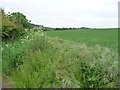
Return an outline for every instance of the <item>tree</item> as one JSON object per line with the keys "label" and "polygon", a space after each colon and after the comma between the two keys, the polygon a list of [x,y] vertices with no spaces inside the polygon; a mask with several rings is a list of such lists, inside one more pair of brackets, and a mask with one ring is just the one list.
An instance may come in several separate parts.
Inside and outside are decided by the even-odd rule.
{"label": "tree", "polygon": [[30,23],[31,21],[26,18],[26,16],[19,12],[15,12],[8,15],[8,17],[9,19],[17,24],[21,25],[21,28],[29,28],[31,24]]}
{"label": "tree", "polygon": [[13,42],[15,38],[20,36],[23,35],[24,31],[25,33],[24,29],[27,28],[31,28],[30,20],[27,19],[26,16],[19,12],[17,12],[5,14],[4,10],[2,8],[2,25],[3,23],[2,28],[2,37],[5,38],[11,38],[12,42]]}
{"label": "tree", "polygon": [[17,29],[17,27],[14,23],[9,20],[9,18],[7,18],[6,14],[5,14],[3,9],[1,10],[2,14],[2,37],[5,38],[11,37],[12,34],[10,34],[14,31],[13,30]]}

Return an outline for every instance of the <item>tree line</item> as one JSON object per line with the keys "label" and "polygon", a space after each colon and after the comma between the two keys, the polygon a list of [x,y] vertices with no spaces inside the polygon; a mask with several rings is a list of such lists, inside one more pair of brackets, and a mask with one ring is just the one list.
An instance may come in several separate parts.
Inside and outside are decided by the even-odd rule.
{"label": "tree line", "polygon": [[71,28],[73,27],[66,28],[62,27],[64,28],[55,28],[55,30],[73,30],[77,29],[75,30],[80,29],[91,29],[87,27],[74,28],[75,27]]}

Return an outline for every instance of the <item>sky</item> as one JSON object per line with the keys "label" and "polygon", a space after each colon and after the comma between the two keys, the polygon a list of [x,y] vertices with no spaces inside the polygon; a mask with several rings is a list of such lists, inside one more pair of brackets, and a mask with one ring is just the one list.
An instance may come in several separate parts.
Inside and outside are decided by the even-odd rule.
{"label": "sky", "polygon": [[42,25],[49,27],[81,27],[100,28],[113,28],[118,27],[118,1],[120,0],[0,0],[0,7],[4,9],[6,13],[9,12],[20,12],[24,14],[28,19],[32,21],[32,23]]}

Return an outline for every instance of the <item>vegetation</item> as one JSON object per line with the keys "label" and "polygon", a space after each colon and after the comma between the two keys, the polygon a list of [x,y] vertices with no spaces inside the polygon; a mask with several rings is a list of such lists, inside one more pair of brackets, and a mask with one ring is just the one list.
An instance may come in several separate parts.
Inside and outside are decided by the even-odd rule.
{"label": "vegetation", "polygon": [[76,87],[85,88],[89,87],[90,88],[115,87],[116,82],[117,70],[117,52],[113,51],[112,49],[106,48],[99,46],[91,47],[87,47],[86,45],[63,40],[57,38],[53,38],[47,37],[42,33],[37,31],[38,32],[32,32],[28,34],[29,35],[19,41],[14,42],[14,47],[10,46],[12,45],[7,43],[7,44],[3,43],[3,70],[4,74],[9,75],[13,78],[13,81],[17,83],[15,83],[16,87],[35,87],[42,88],[63,87]]}
{"label": "vegetation", "polygon": [[62,27],[64,28],[55,28],[55,30],[74,30],[87,29],[91,29],[87,27],[76,28],[72,27],[74,28],[68,27],[70,28],[66,28]]}
{"label": "vegetation", "polygon": [[[16,39],[11,44],[11,41],[6,39],[2,41],[2,60],[3,58],[2,65],[3,77],[7,77],[11,78],[13,83],[14,83],[14,87],[19,88],[115,88],[118,75],[117,77],[118,66],[117,68],[118,63],[117,42],[117,30],[86,30],[82,31],[78,30],[64,31],[49,31],[44,32],[38,29],[26,29],[24,28],[29,28],[29,24],[24,24],[29,22],[28,20],[26,21],[25,17],[23,14],[19,13],[13,13],[8,16],[3,17],[4,24],[4,28],[2,32],[5,32],[10,36],[6,38],[11,38],[12,33],[10,31],[14,30],[19,32],[24,31],[25,34]],[[13,23],[14,19],[11,17],[16,17],[16,19],[18,15],[19,16],[21,20],[17,19],[18,25],[17,23]],[[53,37],[48,37],[51,36]]]}
{"label": "vegetation", "polygon": [[86,29],[82,30],[80,29],[76,30],[72,30],[66,31],[68,30],[60,31],[49,31],[45,32],[45,34],[51,37],[57,37],[63,39],[72,41],[86,44],[88,46],[94,46],[99,45],[103,47],[107,47],[113,49],[117,49],[118,45],[118,30],[117,28],[115,29],[92,29],[88,30]]}
{"label": "vegetation", "polygon": [[11,37],[12,43],[16,37],[17,39],[18,37],[23,35],[24,33],[24,29],[27,28],[31,28],[30,24],[31,26],[30,22],[26,17],[26,16],[21,13],[18,12],[6,14],[5,13],[3,9],[1,9],[2,15],[2,38],[5,39],[10,39]]}

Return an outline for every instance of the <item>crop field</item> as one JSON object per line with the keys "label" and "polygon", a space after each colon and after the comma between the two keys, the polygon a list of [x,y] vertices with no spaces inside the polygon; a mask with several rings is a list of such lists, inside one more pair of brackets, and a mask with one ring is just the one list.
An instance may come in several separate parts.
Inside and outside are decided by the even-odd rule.
{"label": "crop field", "polygon": [[51,37],[55,37],[57,36],[59,38],[66,40],[74,41],[75,42],[79,42],[83,44],[85,44],[89,46],[92,46],[99,45],[103,47],[114,48],[112,49],[117,49],[118,45],[118,29],[93,29],[89,30],[85,29],[87,30],[71,30],[55,31],[49,31],[45,32],[46,34],[47,35]]}

